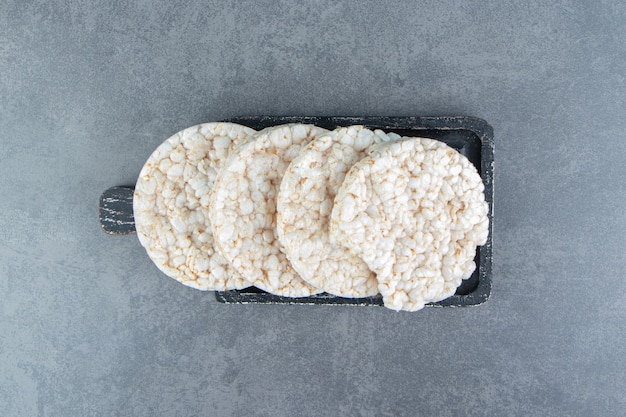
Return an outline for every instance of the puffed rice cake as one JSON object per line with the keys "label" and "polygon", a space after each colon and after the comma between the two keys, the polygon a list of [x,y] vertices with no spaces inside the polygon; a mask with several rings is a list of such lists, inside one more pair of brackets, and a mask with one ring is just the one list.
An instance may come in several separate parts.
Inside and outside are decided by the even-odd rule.
{"label": "puffed rice cake", "polygon": [[219,173],[212,192],[209,213],[217,246],[226,259],[243,275],[258,288],[277,295],[293,297],[304,297],[321,291],[304,281],[293,268],[283,252],[283,248],[276,236],[276,197],[284,172],[289,164],[299,153],[302,148],[317,136],[328,131],[312,125],[290,124],[264,129],[252,137],[251,141],[240,146],[232,155]]}
{"label": "puffed rice cake", "polygon": [[355,298],[378,295],[378,284],[375,275],[363,260],[347,248],[330,242],[328,232],[329,220],[335,196],[349,169],[357,162],[366,156],[371,146],[399,138],[396,134],[387,134],[380,130],[372,131],[362,126],[340,127],[318,137],[305,147],[284,173],[277,201],[277,226],[278,236],[292,265],[304,280],[328,293],[338,296]]}
{"label": "puffed rice cake", "polygon": [[218,171],[234,147],[242,143],[255,133],[253,129],[233,123],[205,123],[184,129],[164,141],[151,155],[141,170],[134,192],[133,206],[136,230],[139,240],[151,259],[162,272],[187,286],[201,290],[227,290],[244,288],[252,285],[228,263],[214,248],[214,240],[208,216],[209,194]]}
{"label": "puffed rice cake", "polygon": [[396,310],[414,311],[423,308],[426,303],[439,301],[453,295],[461,280],[470,277],[475,268],[474,259],[476,247],[485,243],[488,235],[488,206],[484,199],[482,180],[475,167],[462,155],[442,142],[423,138],[407,138],[402,140],[376,146],[367,157],[355,164],[346,177],[337,195],[331,216],[330,229],[331,240],[351,249],[360,256],[377,275],[379,289],[386,307]]}

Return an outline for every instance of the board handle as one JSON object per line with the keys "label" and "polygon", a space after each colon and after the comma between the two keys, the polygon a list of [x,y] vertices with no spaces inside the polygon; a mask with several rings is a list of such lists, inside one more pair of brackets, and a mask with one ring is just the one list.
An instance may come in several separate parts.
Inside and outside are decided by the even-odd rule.
{"label": "board handle", "polygon": [[116,186],[108,189],[101,194],[99,205],[99,219],[102,230],[107,234],[119,236],[124,235],[128,235],[136,233],[133,211],[133,202],[134,188],[129,186]]}

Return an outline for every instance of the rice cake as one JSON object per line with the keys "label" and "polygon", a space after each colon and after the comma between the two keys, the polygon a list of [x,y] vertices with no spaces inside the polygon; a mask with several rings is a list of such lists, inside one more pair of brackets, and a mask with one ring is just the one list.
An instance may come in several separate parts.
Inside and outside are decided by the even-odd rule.
{"label": "rice cake", "polygon": [[190,287],[202,290],[221,290],[240,289],[251,285],[214,249],[214,241],[208,215],[209,194],[218,171],[234,147],[242,143],[255,133],[253,129],[233,123],[204,123],[185,129],[170,137],[155,150],[142,168],[134,192],[133,207],[136,229],[139,240],[156,266],[167,275]]}
{"label": "rice cake", "polygon": [[376,146],[367,157],[355,164],[346,177],[336,197],[331,217],[330,230],[331,240],[351,249],[360,256],[377,275],[379,290],[387,307],[397,310],[415,311],[423,308],[426,303],[442,300],[453,294],[462,280],[469,277],[475,268],[473,260],[476,246],[486,243],[488,231],[488,206],[484,198],[482,181],[475,167],[462,155],[442,142],[423,138],[404,138],[403,140]]}
{"label": "rice cake", "polygon": [[218,176],[211,196],[210,209],[210,218],[218,247],[227,260],[243,275],[258,288],[277,295],[295,297],[302,297],[321,292],[316,288],[305,282],[293,268],[283,252],[283,248],[276,236],[276,198],[283,174],[289,164],[306,144],[327,130],[312,125],[288,124],[265,129],[254,135],[251,141],[239,147],[229,159]]}
{"label": "rice cake", "polygon": [[366,297],[378,294],[378,286],[376,276],[362,259],[346,248],[330,242],[328,232],[329,221],[334,199],[337,192],[351,166],[366,156],[368,150],[372,145],[382,143],[400,137],[394,134],[386,134],[380,130],[372,131],[361,126],[351,126],[336,129],[313,140],[288,167],[283,177],[277,201],[277,226],[278,236],[292,265],[304,280],[330,294],[345,297]]}

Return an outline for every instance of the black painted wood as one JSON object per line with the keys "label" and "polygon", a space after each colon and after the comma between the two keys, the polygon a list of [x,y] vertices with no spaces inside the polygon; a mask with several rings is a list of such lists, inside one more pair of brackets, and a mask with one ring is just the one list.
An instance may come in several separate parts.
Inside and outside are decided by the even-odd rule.
{"label": "black painted wood", "polygon": [[100,224],[103,231],[108,234],[115,235],[126,235],[135,233],[135,225],[133,213],[133,195],[134,189],[131,187],[123,187],[119,186],[107,189],[100,197],[99,212]]}
{"label": "black painted wood", "polygon": [[382,296],[360,298],[348,298],[338,297],[330,294],[324,293],[307,297],[295,298],[274,295],[266,292],[255,287],[250,287],[242,290],[235,290],[215,293],[218,301],[229,304],[298,304],[313,305],[317,304],[338,305],[367,306],[383,306]]}
{"label": "black painted wood", "polygon": [[[233,118],[228,121],[245,125],[257,130],[276,125],[288,123],[310,123],[329,129],[333,129],[339,126],[362,125],[372,129],[380,129],[406,136],[415,136],[428,137],[442,141],[465,155],[479,170],[485,186],[485,197],[489,207],[489,235],[487,243],[478,249],[475,260],[477,267],[473,275],[458,288],[456,294],[442,301],[427,306],[469,306],[482,304],[489,298],[491,290],[492,268],[493,200],[494,190],[493,185],[494,153],[493,130],[487,122],[481,119],[469,117],[344,117],[250,116]],[[301,298],[292,298],[273,295],[253,287],[247,289],[214,293],[219,302],[234,304],[308,304],[378,306],[383,305],[381,296],[355,299],[345,298],[324,294]],[[114,235],[127,235],[135,232],[132,208],[133,187],[112,187],[103,193],[100,200],[100,220],[102,228],[105,232]]]}

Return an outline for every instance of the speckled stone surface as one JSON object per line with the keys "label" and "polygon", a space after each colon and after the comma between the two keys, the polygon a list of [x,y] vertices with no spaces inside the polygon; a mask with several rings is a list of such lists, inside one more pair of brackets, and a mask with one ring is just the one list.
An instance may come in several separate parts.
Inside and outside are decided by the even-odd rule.
{"label": "speckled stone surface", "polygon": [[[90,2],[5,0],[0,6],[0,349],[0,416],[246,416],[343,415],[366,416],[618,416],[626,410],[626,166],[626,3],[619,1],[582,2],[446,1],[409,2],[254,1]],[[113,238],[100,231],[97,212],[99,194],[110,186],[134,183],[144,161],[167,136],[193,124],[247,114],[329,115],[469,115],[486,119],[494,126],[496,149],[494,264],[492,299],[475,308],[428,309],[417,313],[397,313],[380,308],[218,304],[211,295],[190,289],[158,273],[134,236]]]}

